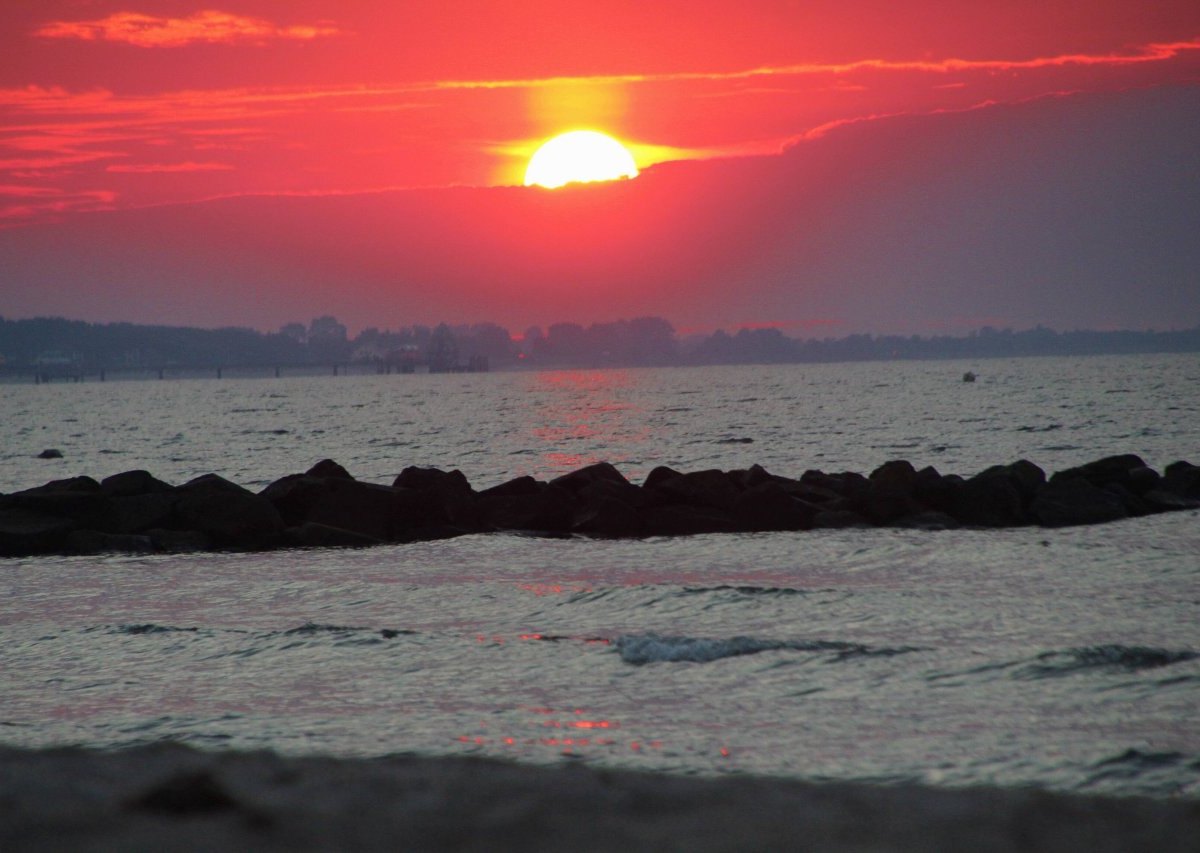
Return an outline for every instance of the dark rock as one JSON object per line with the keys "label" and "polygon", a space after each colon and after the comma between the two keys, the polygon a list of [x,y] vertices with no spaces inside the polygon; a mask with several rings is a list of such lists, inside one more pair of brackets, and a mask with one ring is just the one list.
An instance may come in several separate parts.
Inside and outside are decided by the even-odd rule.
{"label": "dark rock", "polygon": [[191,530],[175,530],[155,528],[145,531],[144,535],[148,537],[158,551],[166,553],[188,553],[209,551],[213,546],[211,539],[205,534],[199,531]]}
{"label": "dark rock", "polygon": [[314,506],[327,489],[328,478],[319,478],[304,474],[292,474],[275,481],[263,489],[259,494],[273,504],[287,526],[295,526],[303,523]]}
{"label": "dark rock", "polygon": [[298,547],[365,547],[383,544],[382,540],[351,531],[312,522],[307,522],[299,526],[288,528],[283,536],[288,545]]}
{"label": "dark rock", "polygon": [[321,481],[322,486],[304,520],[349,531],[384,541],[396,539],[402,529],[426,524],[445,523],[446,519],[437,507],[420,499],[419,492],[350,480],[332,478]]}
{"label": "dark rock", "polygon": [[269,500],[214,474],[208,474],[193,480],[179,487],[175,515],[177,528],[201,531],[210,538],[216,547],[242,550],[266,548],[277,543],[284,529],[283,519]]}
{"label": "dark rock", "polygon": [[1031,507],[1031,514],[1041,525],[1051,527],[1099,523],[1117,520],[1127,516],[1127,510],[1118,496],[1095,485],[1082,477],[1065,479],[1055,476],[1040,492]]}
{"label": "dark rock", "polygon": [[805,485],[819,488],[834,493],[843,498],[853,499],[872,488],[870,480],[862,475],[854,472],[846,472],[838,474],[829,474],[814,470],[808,470],[801,476],[800,482]]}
{"label": "dark rock", "polygon": [[1024,459],[1005,465],[999,465],[988,468],[976,475],[975,479],[984,479],[990,477],[1003,477],[1008,479],[1016,489],[1024,508],[1028,508],[1035,496],[1045,484],[1047,480],[1045,473],[1040,467]]}
{"label": "dark rock", "polygon": [[759,464],[753,464],[749,469],[730,471],[729,476],[743,489],[748,489],[769,482],[777,482],[783,479],[771,474]]}
{"label": "dark rock", "polygon": [[1147,467],[1141,457],[1134,454],[1126,454],[1107,457],[1080,466],[1055,473],[1051,478],[1051,482],[1074,479],[1083,479],[1095,486],[1102,487],[1111,483],[1116,483],[1132,491],[1135,477],[1132,473],[1134,470]]}
{"label": "dark rock", "polygon": [[25,490],[14,494],[18,495],[57,494],[69,492],[84,493],[97,493],[101,491],[100,484],[94,478],[87,476],[79,476],[70,478],[50,481],[43,485]]}
{"label": "dark rock", "polygon": [[589,502],[576,511],[573,520],[571,531],[578,534],[606,537],[635,537],[643,534],[644,528],[642,515],[639,511],[623,501],[605,497]]}
{"label": "dark rock", "polygon": [[733,477],[720,470],[710,469],[679,475],[674,477],[664,476],[654,477],[654,471],[644,487],[646,491],[652,493],[665,505],[678,504],[696,507],[707,507],[724,511],[732,511],[735,502],[742,489]]}
{"label": "dark rock", "polygon": [[1179,461],[1169,464],[1164,471],[1164,475],[1157,488],[1185,498],[1200,498],[1200,468],[1185,461]]}
{"label": "dark rock", "polygon": [[572,529],[577,502],[570,492],[555,486],[541,484],[537,492],[495,493],[481,492],[478,500],[481,522],[488,529],[499,531],[567,532]]}
{"label": "dark rock", "polygon": [[330,459],[323,459],[311,467],[306,473],[308,476],[320,478],[333,478],[350,480],[354,479],[345,468],[336,462]]}
{"label": "dark rock", "polygon": [[40,459],[58,459],[63,458],[63,454],[61,450],[53,448],[48,448],[40,452],[36,457]]}
{"label": "dark rock", "polygon": [[875,525],[885,525],[920,512],[922,508],[912,496],[910,489],[913,478],[909,478],[909,488],[889,485],[873,485],[850,500],[850,509]]}
{"label": "dark rock", "polygon": [[111,498],[112,520],[107,532],[119,534],[129,534],[138,533],[151,529],[171,526],[176,505],[179,499],[178,494],[172,491],[128,495],[128,496]]}
{"label": "dark rock", "polygon": [[947,530],[956,529],[962,526],[960,522],[952,516],[946,513],[934,510],[927,510],[893,521],[893,526],[901,528],[921,530]]}
{"label": "dark rock", "polygon": [[1103,490],[1114,495],[1120,500],[1128,515],[1134,517],[1148,515],[1160,511],[1152,502],[1148,501],[1141,495],[1134,492],[1118,483],[1111,483],[1103,487]]}
{"label": "dark rock", "polygon": [[635,509],[643,508],[651,503],[651,497],[641,488],[629,482],[621,483],[608,480],[596,480],[576,492],[575,496],[582,507],[593,506],[604,500],[614,500],[626,504]]}
{"label": "dark rock", "polygon": [[550,485],[562,488],[572,493],[577,493],[583,489],[597,482],[606,482],[621,485],[631,485],[616,467],[606,462],[599,462],[558,477],[550,481]]}
{"label": "dark rock", "polygon": [[914,482],[913,495],[919,504],[939,512],[950,514],[961,504],[963,491],[966,482],[961,476],[953,474],[942,476],[931,466],[918,471]]}
{"label": "dark rock", "polygon": [[866,527],[870,526],[866,519],[854,512],[847,510],[824,510],[814,515],[811,526],[815,529],[838,529]]}
{"label": "dark rock", "polygon": [[59,552],[63,549],[67,537],[77,526],[74,521],[17,507],[0,510],[0,556],[10,557]]}
{"label": "dark rock", "polygon": [[943,510],[965,524],[986,527],[1002,527],[1022,525],[1028,523],[1028,517],[1025,510],[1018,484],[1013,477],[1000,473],[996,473],[989,469],[963,483],[956,505]]}
{"label": "dark rock", "polygon": [[132,470],[113,475],[102,480],[99,485],[102,492],[111,497],[126,497],[169,492],[173,490],[173,486],[157,479],[145,470]]}
{"label": "dark rock", "polygon": [[149,536],[141,535],[113,534],[90,530],[76,530],[67,535],[64,546],[67,553],[86,555],[108,553],[122,553],[145,554],[154,553],[158,550]]}
{"label": "dark rock", "polygon": [[813,517],[821,510],[817,507],[794,497],[779,482],[767,481],[750,487],[736,497],[733,506],[733,515],[739,527],[746,530],[763,531],[801,530],[811,527]]}
{"label": "dark rock", "polygon": [[452,483],[454,488],[469,491],[473,491],[466,477],[458,470],[445,471],[436,467],[414,466],[408,466],[402,470],[392,483],[392,487],[419,490],[429,490],[448,483]]}
{"label": "dark rock", "polygon": [[1176,511],[1200,508],[1200,498],[1192,498],[1184,497],[1178,494],[1160,489],[1152,489],[1140,497],[1158,512]]}
{"label": "dark rock", "polygon": [[240,805],[217,781],[208,770],[181,773],[162,782],[128,803],[128,809],[173,816],[207,815],[237,809]]}
{"label": "dark rock", "polygon": [[1147,492],[1158,487],[1162,479],[1158,472],[1147,466],[1130,469],[1128,473],[1129,479],[1129,488],[1135,495],[1142,495]]}
{"label": "dark rock", "polygon": [[849,500],[837,492],[802,480],[796,480],[775,476],[772,481],[778,484],[793,497],[818,506],[823,509],[838,508],[844,508],[849,505]]}
{"label": "dark rock", "polygon": [[526,475],[509,480],[503,483],[478,492],[478,498],[523,495],[531,495],[540,493],[545,484],[539,482],[530,476]]}
{"label": "dark rock", "polygon": [[0,499],[0,508],[21,508],[37,514],[68,519],[77,527],[107,530],[111,528],[113,510],[111,500],[100,491],[99,483],[90,477],[76,477],[71,479],[53,481],[41,486],[7,495]]}
{"label": "dark rock", "polygon": [[905,460],[894,460],[885,463],[877,468],[870,474],[869,478],[876,487],[882,487],[895,492],[908,493],[912,491],[917,476],[917,472],[912,464]]}
{"label": "dark rock", "polygon": [[480,525],[478,508],[476,504],[476,493],[460,470],[445,471],[435,468],[408,467],[394,480],[393,487],[417,492],[437,507],[438,511],[430,516],[430,520],[439,523],[442,518],[451,524],[465,530],[477,529]]}
{"label": "dark rock", "polygon": [[667,466],[657,466],[650,471],[642,487],[648,490],[655,490],[663,483],[676,478],[683,476],[681,472]]}
{"label": "dark rock", "polygon": [[647,535],[674,536],[737,531],[739,526],[730,514],[707,507],[678,505],[651,506],[643,512],[644,528]]}

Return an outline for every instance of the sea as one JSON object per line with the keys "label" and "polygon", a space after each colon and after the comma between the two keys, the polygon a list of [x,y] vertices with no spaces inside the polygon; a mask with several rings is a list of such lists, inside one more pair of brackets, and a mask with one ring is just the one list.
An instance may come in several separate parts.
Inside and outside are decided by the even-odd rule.
{"label": "sea", "polygon": [[[107,749],[168,740],[208,749],[367,757],[400,754],[484,756],[537,764],[573,763],[683,775],[755,774],[796,779],[1022,787],[1119,795],[1200,797],[1200,511],[1186,511],[1090,527],[935,531],[859,529],[611,540],[496,534],[364,549],[0,559],[0,743],[24,747],[76,745]],[[360,480],[388,483],[409,464],[461,469],[478,489],[524,474],[547,478],[605,459],[637,483],[659,464],[685,471],[761,464],[775,474],[871,470],[892,458],[964,475],[1024,457],[1051,472],[1112,454],[1136,453],[1158,469],[1180,458],[1200,463],[1200,356],[1191,354],[768,366],[351,376],[260,376],[0,386],[0,492],[70,476],[145,469],[175,484],[212,471],[253,489],[332,457]],[[53,446],[63,459],[36,458]]]}

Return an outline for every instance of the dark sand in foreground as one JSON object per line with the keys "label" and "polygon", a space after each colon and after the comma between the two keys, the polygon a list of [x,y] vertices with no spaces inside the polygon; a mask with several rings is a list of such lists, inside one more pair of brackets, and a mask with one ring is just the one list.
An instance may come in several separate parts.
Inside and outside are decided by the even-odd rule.
{"label": "dark sand in foreground", "polygon": [[1200,800],[1080,797],[1029,790],[973,789],[964,790],[807,783],[748,777],[702,779],[593,769],[582,766],[543,768],[472,759],[399,757],[373,760],[280,757],[269,753],[209,753],[169,744],[111,753],[70,749],[43,751],[0,749],[0,851],[377,850],[520,851],[966,851],[982,853],[993,851],[1200,851]]}

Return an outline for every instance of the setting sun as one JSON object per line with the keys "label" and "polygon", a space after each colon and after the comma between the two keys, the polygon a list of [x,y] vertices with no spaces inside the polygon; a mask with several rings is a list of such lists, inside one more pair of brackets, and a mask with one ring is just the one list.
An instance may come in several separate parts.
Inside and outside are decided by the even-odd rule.
{"label": "setting sun", "polygon": [[541,145],[530,159],[523,182],[528,186],[536,185],[548,188],[558,188],[569,183],[603,181],[635,177],[639,174],[634,158],[622,144],[608,135],[593,130],[577,130],[558,135]]}

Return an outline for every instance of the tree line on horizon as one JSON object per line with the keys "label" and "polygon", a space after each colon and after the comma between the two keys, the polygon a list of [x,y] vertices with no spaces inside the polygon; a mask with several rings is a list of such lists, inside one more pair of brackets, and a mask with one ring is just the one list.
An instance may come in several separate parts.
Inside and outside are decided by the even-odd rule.
{"label": "tree line on horizon", "polygon": [[577,367],[800,363],[876,360],[999,357],[1200,351],[1200,327],[1181,331],[1083,330],[1060,332],[1040,326],[1020,332],[987,326],[963,336],[917,336],[852,334],[838,338],[792,338],[775,328],[748,328],[681,337],[667,320],[655,316],[584,325],[566,322],[528,328],[518,337],[495,323],[415,325],[396,330],[364,329],[353,337],[335,317],[323,315],[306,324],[294,322],[268,333],[237,327],[212,329],[120,323],[94,323],[60,318],[0,319],[0,366],[19,368],[58,363],[113,368],[180,366],[287,366],[358,363],[399,364],[406,362],[448,367],[482,358],[493,367]]}

